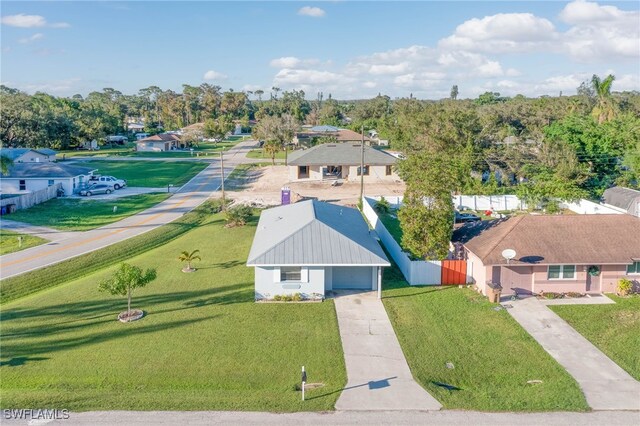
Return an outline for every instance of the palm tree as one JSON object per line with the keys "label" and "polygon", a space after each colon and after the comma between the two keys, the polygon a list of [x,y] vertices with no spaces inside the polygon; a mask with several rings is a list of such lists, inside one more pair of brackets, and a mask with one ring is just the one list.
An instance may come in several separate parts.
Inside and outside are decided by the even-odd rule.
{"label": "palm tree", "polygon": [[0,155],[0,170],[2,174],[8,174],[9,170],[13,165],[13,160],[11,160],[8,156],[4,155]]}
{"label": "palm tree", "polygon": [[181,262],[187,262],[187,268],[183,268],[183,271],[188,272],[186,271],[191,272],[196,270],[192,268],[191,263],[196,260],[201,260],[201,258],[198,254],[200,250],[195,250],[190,253],[187,251],[182,251],[178,258]]}
{"label": "palm tree", "polygon": [[599,124],[614,118],[615,112],[615,105],[613,100],[611,97],[611,86],[615,79],[615,75],[608,75],[603,81],[595,73],[592,78],[591,83],[597,97],[597,104],[593,109],[592,114],[597,120]]}

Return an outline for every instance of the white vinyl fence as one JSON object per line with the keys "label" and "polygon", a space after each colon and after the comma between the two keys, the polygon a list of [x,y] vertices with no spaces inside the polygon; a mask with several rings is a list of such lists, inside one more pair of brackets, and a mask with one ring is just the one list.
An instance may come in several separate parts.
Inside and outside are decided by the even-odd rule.
{"label": "white vinyl fence", "polygon": [[625,214],[625,211],[614,208],[583,199],[576,203],[568,203],[564,202],[559,205],[563,208],[566,208],[576,213],[581,214]]}
{"label": "white vinyl fence", "polygon": [[[363,197],[363,213],[366,218],[379,237],[382,243],[397,265],[410,285],[439,285],[441,282],[441,261],[427,261],[411,260],[389,232],[384,226],[373,208],[376,202],[373,198]],[[393,205],[398,203],[398,197],[385,197]]]}

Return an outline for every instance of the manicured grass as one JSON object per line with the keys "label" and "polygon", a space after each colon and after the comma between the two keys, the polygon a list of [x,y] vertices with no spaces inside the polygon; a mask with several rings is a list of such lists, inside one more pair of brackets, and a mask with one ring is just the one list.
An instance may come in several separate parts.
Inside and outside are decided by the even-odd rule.
{"label": "manicured grass", "polygon": [[[266,153],[261,148],[259,149],[254,149],[250,150],[247,154],[247,158],[259,159],[263,159],[271,161],[271,156]],[[285,153],[284,151],[280,151],[275,154],[275,159],[280,159],[284,160],[285,158]]]}
{"label": "manicured grass", "polygon": [[640,296],[625,297],[625,298],[609,295],[616,303],[603,305],[554,305],[548,306],[620,366],[636,379],[640,381]]}
{"label": "manicured grass", "polygon": [[[0,229],[0,255],[3,255],[26,249],[32,247],[48,242],[48,241],[42,238],[30,235],[23,234],[11,231]],[[19,237],[23,237],[20,244]]]}
{"label": "manicured grass", "polygon": [[397,217],[397,210],[391,210],[389,213],[385,214],[377,212],[378,216],[382,223],[399,245],[402,247],[402,236],[403,234],[399,219]]}
{"label": "manicured grass", "polygon": [[[104,200],[100,200],[88,198],[61,198],[53,199],[25,210],[20,210],[11,216],[12,220],[69,231],[82,231],[97,228],[115,222],[151,207],[165,200],[171,194],[165,193],[151,193]],[[117,210],[114,214],[114,206],[117,206]]]}
{"label": "manicured grass", "polygon": [[[245,410],[287,411],[331,410],[347,379],[333,302],[297,304],[257,304],[253,302],[253,270],[244,265],[255,229],[255,219],[250,226],[226,229],[220,215],[216,215],[210,221],[175,240],[127,261],[137,266],[157,268],[158,279],[134,294],[132,307],[143,309],[147,314],[142,320],[129,324],[118,323],[115,316],[126,308],[126,299],[98,292],[97,283],[113,272],[112,267],[81,279],[3,306],[0,319],[3,332],[1,391],[3,408],[40,407],[64,407],[71,410]],[[176,258],[180,251],[200,249],[203,260],[196,264],[198,272],[185,274]],[[307,401],[303,403],[294,387],[299,382],[301,365],[307,368],[309,382],[324,383],[325,387],[307,391]]]}
{"label": "manicured grass", "polygon": [[[389,269],[385,274],[383,301],[415,379],[448,409],[491,411],[583,411],[589,408],[577,384],[569,374],[546,353],[510,316],[505,310],[494,311],[495,306],[470,289],[456,287],[410,287],[402,281],[397,269]],[[455,386],[460,390],[447,390],[434,382]],[[531,380],[542,380],[540,384],[526,384]],[[454,368],[446,368],[449,361]]]}
{"label": "manicured grass", "polygon": [[117,161],[99,160],[97,161],[89,161],[83,162],[78,165],[97,169],[97,174],[114,176],[118,178],[127,180],[127,185],[131,187],[165,187],[169,184],[176,186],[181,186],[186,183],[198,173],[209,165],[201,162],[175,161]]}
{"label": "manicured grass", "polygon": [[42,290],[54,287],[71,280],[86,276],[94,272],[165,244],[201,224],[210,214],[218,211],[214,201],[209,201],[174,221],[145,233],[95,251],[43,268],[32,271],[0,281],[0,303],[5,304],[11,301]]}

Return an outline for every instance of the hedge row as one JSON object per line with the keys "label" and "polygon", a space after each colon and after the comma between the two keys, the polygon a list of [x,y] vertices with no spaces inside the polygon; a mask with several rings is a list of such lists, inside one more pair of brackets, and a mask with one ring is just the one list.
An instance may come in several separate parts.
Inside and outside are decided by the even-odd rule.
{"label": "hedge row", "polygon": [[146,233],[89,253],[46,267],[0,281],[0,305],[42,290],[56,286],[87,275],[165,244],[201,224],[212,214],[221,211],[218,200],[207,201],[207,202],[176,220]]}

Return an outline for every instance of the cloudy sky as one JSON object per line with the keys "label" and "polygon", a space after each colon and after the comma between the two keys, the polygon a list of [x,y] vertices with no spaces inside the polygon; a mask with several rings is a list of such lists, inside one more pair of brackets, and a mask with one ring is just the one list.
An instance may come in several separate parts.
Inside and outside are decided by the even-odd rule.
{"label": "cloudy sky", "polygon": [[370,98],[380,93],[395,97],[410,96],[428,99],[448,98],[451,86],[457,83],[461,97],[475,97],[488,89],[506,95],[523,94],[529,96],[573,94],[580,83],[594,74],[615,73],[614,90],[640,90],[640,2],[596,2],[577,0],[570,2],[551,1],[395,2],[173,2],[158,1],[106,2],[2,2],[1,33],[2,62],[0,79],[3,84],[30,92],[42,91],[65,96],[111,87],[128,94],[151,85],[180,91],[182,83],[197,85],[206,82],[237,90],[303,89],[311,99],[320,91],[339,99]]}

